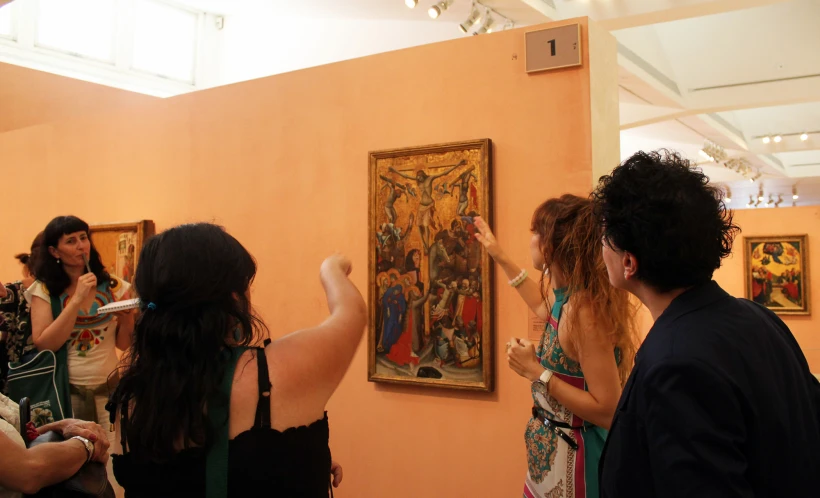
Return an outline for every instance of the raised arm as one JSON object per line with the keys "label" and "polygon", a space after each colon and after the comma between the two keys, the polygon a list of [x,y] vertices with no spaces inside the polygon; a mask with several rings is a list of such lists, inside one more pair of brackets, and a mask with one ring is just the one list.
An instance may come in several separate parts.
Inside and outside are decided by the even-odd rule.
{"label": "raised arm", "polygon": [[345,374],[360,342],[367,320],[367,307],[359,291],[348,277],[352,269],[350,261],[342,255],[333,255],[321,265],[320,276],[325,292],[330,315],[321,325],[287,335],[272,344],[274,384],[290,402],[303,403],[303,409],[310,413],[323,408]]}
{"label": "raised arm", "polygon": [[[522,269],[501,249],[487,223],[480,217],[476,217],[474,223],[479,232],[475,234],[476,239],[486,248],[489,254],[500,266],[510,280],[515,279],[521,273]],[[549,318],[549,311],[541,293],[541,282],[528,277],[516,290],[527,305],[540,319],[545,320]]]}
{"label": "raised arm", "polygon": [[445,171],[441,173],[429,176],[433,179],[439,178],[445,176],[449,174],[459,167],[464,165],[467,163],[466,160],[462,160],[457,164],[450,167]]}
{"label": "raised arm", "polygon": [[415,181],[417,179],[414,177],[398,171],[391,167],[389,169],[390,172],[397,174],[402,177],[409,180]]}

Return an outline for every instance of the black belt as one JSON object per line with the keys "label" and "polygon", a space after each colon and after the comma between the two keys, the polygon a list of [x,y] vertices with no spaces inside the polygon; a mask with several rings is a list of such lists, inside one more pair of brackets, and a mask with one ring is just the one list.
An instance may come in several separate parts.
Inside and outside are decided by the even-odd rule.
{"label": "black belt", "polygon": [[568,429],[572,430],[579,429],[585,429],[584,425],[576,427],[564,422],[559,421],[548,418],[546,415],[538,413],[544,411],[533,405],[532,412],[532,416],[543,424],[546,429],[551,431],[566,442],[572,450],[578,450],[578,444],[567,434],[562,429]]}

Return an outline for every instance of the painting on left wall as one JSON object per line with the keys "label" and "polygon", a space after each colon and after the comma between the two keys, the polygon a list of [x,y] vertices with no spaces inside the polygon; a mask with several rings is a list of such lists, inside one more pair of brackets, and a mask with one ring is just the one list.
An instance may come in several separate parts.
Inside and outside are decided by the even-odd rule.
{"label": "painting on left wall", "polygon": [[140,252],[146,240],[155,234],[154,222],[150,220],[142,220],[136,222],[90,225],[91,237],[109,274],[113,275],[129,283],[133,283],[134,276]]}

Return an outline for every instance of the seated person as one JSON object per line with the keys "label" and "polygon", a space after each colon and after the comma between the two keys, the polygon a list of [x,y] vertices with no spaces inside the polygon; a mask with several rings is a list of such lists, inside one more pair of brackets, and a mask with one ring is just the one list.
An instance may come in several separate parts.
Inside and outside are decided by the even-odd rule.
{"label": "seated person", "polygon": [[63,481],[71,477],[88,461],[107,462],[109,444],[104,431],[98,424],[72,419],[67,419],[43,426],[38,429],[29,428],[29,437],[32,439],[48,431],[55,431],[64,437],[65,441],[57,443],[44,443],[28,450],[19,430],[19,406],[4,395],[0,394],[0,498],[21,497],[23,493],[34,494],[43,488]]}

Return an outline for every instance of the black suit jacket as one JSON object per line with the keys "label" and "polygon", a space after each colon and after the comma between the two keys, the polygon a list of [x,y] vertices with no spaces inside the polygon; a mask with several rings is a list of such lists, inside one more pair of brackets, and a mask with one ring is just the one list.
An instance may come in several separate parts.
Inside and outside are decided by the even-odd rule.
{"label": "black suit jacket", "polygon": [[623,392],[599,467],[601,497],[711,498],[754,497],[820,498],[820,384],[811,374],[804,356],[787,326],[770,311],[754,303],[728,295],[714,281],[692,289],[675,299],[657,320],[637,354],[635,366]]}

